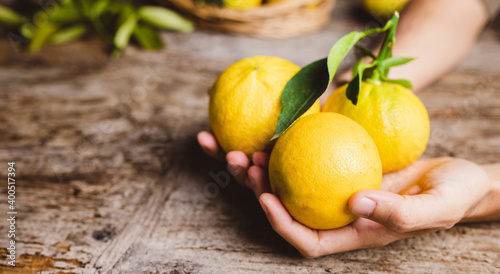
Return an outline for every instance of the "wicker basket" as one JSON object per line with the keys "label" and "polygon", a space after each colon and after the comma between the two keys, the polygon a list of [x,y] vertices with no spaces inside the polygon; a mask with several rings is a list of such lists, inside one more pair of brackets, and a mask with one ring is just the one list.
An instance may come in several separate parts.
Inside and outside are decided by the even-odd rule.
{"label": "wicker basket", "polygon": [[286,38],[300,35],[312,32],[321,28],[329,21],[331,12],[335,4],[336,0],[291,0],[269,4],[265,4],[257,8],[249,10],[243,11],[196,4],[194,0],[157,0],[163,4],[171,4],[194,19],[200,28],[236,33],[259,37],[274,38]]}

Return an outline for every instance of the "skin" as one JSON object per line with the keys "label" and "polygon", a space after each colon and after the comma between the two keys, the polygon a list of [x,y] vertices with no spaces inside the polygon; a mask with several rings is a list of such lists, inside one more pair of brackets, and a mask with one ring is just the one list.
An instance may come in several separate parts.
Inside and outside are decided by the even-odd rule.
{"label": "skin", "polygon": [[[365,248],[380,247],[401,239],[450,228],[458,223],[491,221],[500,220],[500,163],[481,166],[467,160],[452,158],[439,158],[420,160],[405,169],[384,175],[381,190],[366,190],[357,192],[349,201],[349,210],[360,217],[350,225],[332,230],[313,230],[297,222],[290,216],[277,197],[271,194],[267,170],[269,155],[263,152],[256,152],[252,157],[252,164],[243,152],[234,151],[224,154],[212,133],[204,131],[197,134],[198,141],[203,150],[212,157],[228,162],[229,169],[236,180],[253,190],[273,228],[305,257],[312,258],[330,254]],[[417,56],[417,61],[392,69],[390,77],[394,79],[403,78],[411,80],[416,90],[425,87],[454,66],[469,51],[481,29],[486,23],[488,16],[481,0],[465,0],[461,1],[447,0],[413,0],[402,15],[396,44],[394,50],[394,56]],[[446,33],[447,39],[443,39],[441,33]],[[453,54],[449,54],[449,48],[453,48]],[[339,78],[345,77],[349,72]]]}

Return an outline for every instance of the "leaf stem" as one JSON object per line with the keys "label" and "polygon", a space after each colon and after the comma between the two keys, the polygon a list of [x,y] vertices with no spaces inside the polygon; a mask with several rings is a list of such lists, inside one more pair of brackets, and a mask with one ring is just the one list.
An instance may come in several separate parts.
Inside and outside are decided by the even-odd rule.
{"label": "leaf stem", "polygon": [[392,52],[393,46],[395,42],[395,37],[397,25],[400,17],[398,12],[395,12],[394,16],[390,20],[389,24],[390,26],[384,40],[383,44],[379,53],[377,57],[375,58],[374,63],[376,64],[374,72],[371,78],[372,80],[379,81],[386,78],[388,73],[388,68],[386,69],[382,68],[382,63],[387,59],[392,57]]}
{"label": "leaf stem", "polygon": [[397,11],[394,16],[391,19],[389,30],[385,38],[379,54],[376,59],[376,60],[381,61],[385,60],[388,57],[392,57],[392,50],[395,39],[395,34],[400,15]]}

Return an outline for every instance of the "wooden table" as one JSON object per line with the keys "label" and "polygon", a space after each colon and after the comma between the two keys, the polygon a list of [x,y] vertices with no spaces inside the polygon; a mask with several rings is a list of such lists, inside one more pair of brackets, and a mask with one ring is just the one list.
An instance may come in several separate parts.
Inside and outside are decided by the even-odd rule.
{"label": "wooden table", "polygon": [[[17,210],[17,268],[7,267],[7,186],[2,183],[0,199],[0,273],[64,272],[83,273],[342,273],[350,272],[500,273],[500,226],[498,222],[460,225],[448,230],[400,241],[383,248],[348,252],[312,260],[304,258],[273,231],[252,193],[231,180],[226,187],[217,186],[215,178],[226,180],[225,165],[206,157],[196,143],[195,133],[209,128],[207,116],[208,89],[218,74],[235,61],[252,55],[278,55],[302,66],[326,55],[331,45],[342,35],[354,29],[362,29],[370,23],[359,15],[359,9],[349,1],[339,1],[329,25],[321,32],[287,40],[266,40],[199,31],[188,35],[163,33],[169,48],[158,52],[144,52],[130,46],[118,60],[108,59],[101,43],[94,40],[47,48],[35,56],[15,52],[5,39],[0,44],[0,174],[6,179],[8,161],[15,161],[17,180],[16,204]],[[500,161],[500,34],[490,27],[481,36],[468,58],[440,81],[419,94],[427,107],[432,121],[431,139],[425,157],[448,155],[469,159],[479,163]]]}

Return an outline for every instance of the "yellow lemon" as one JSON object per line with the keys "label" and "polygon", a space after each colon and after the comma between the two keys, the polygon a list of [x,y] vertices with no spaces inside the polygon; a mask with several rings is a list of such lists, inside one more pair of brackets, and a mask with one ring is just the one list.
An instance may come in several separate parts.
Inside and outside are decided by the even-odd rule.
{"label": "yellow lemon", "polygon": [[365,189],[379,189],[382,181],[382,167],[379,155],[375,144],[366,131],[358,124],[345,116],[334,113],[316,113],[298,119],[278,140],[270,156],[269,173],[272,191],[277,196],[294,219],[313,229],[333,229],[347,225],[356,218],[348,209],[348,202],[351,196],[358,191]]}
{"label": "yellow lemon", "polygon": [[[238,61],[225,70],[218,78],[212,87],[209,104],[209,120],[213,131],[222,148],[227,152],[236,150],[242,151],[249,156],[255,152],[265,150],[274,134],[281,108],[281,94],[287,82],[300,70],[298,66],[286,60],[277,57],[257,56]],[[320,108],[318,101],[303,115],[319,112]]]}
{"label": "yellow lemon", "polygon": [[262,1],[263,0],[222,0],[223,7],[232,9],[241,10],[247,10],[255,8],[261,5]]}
{"label": "yellow lemon", "polygon": [[352,119],[365,128],[372,138],[377,146],[382,162],[384,173],[395,171],[408,166],[421,156],[425,150],[429,138],[430,124],[427,110],[421,101],[412,91],[398,84],[384,83],[378,84],[363,82],[358,97],[357,106],[353,105],[351,101],[347,99],[345,94],[347,85],[342,86],[331,95],[323,106],[322,111],[334,112],[342,114]]}
{"label": "yellow lemon", "polygon": [[372,12],[382,17],[390,17],[395,11],[399,11],[410,1],[408,0],[364,0],[364,5],[366,10],[370,12]]}

